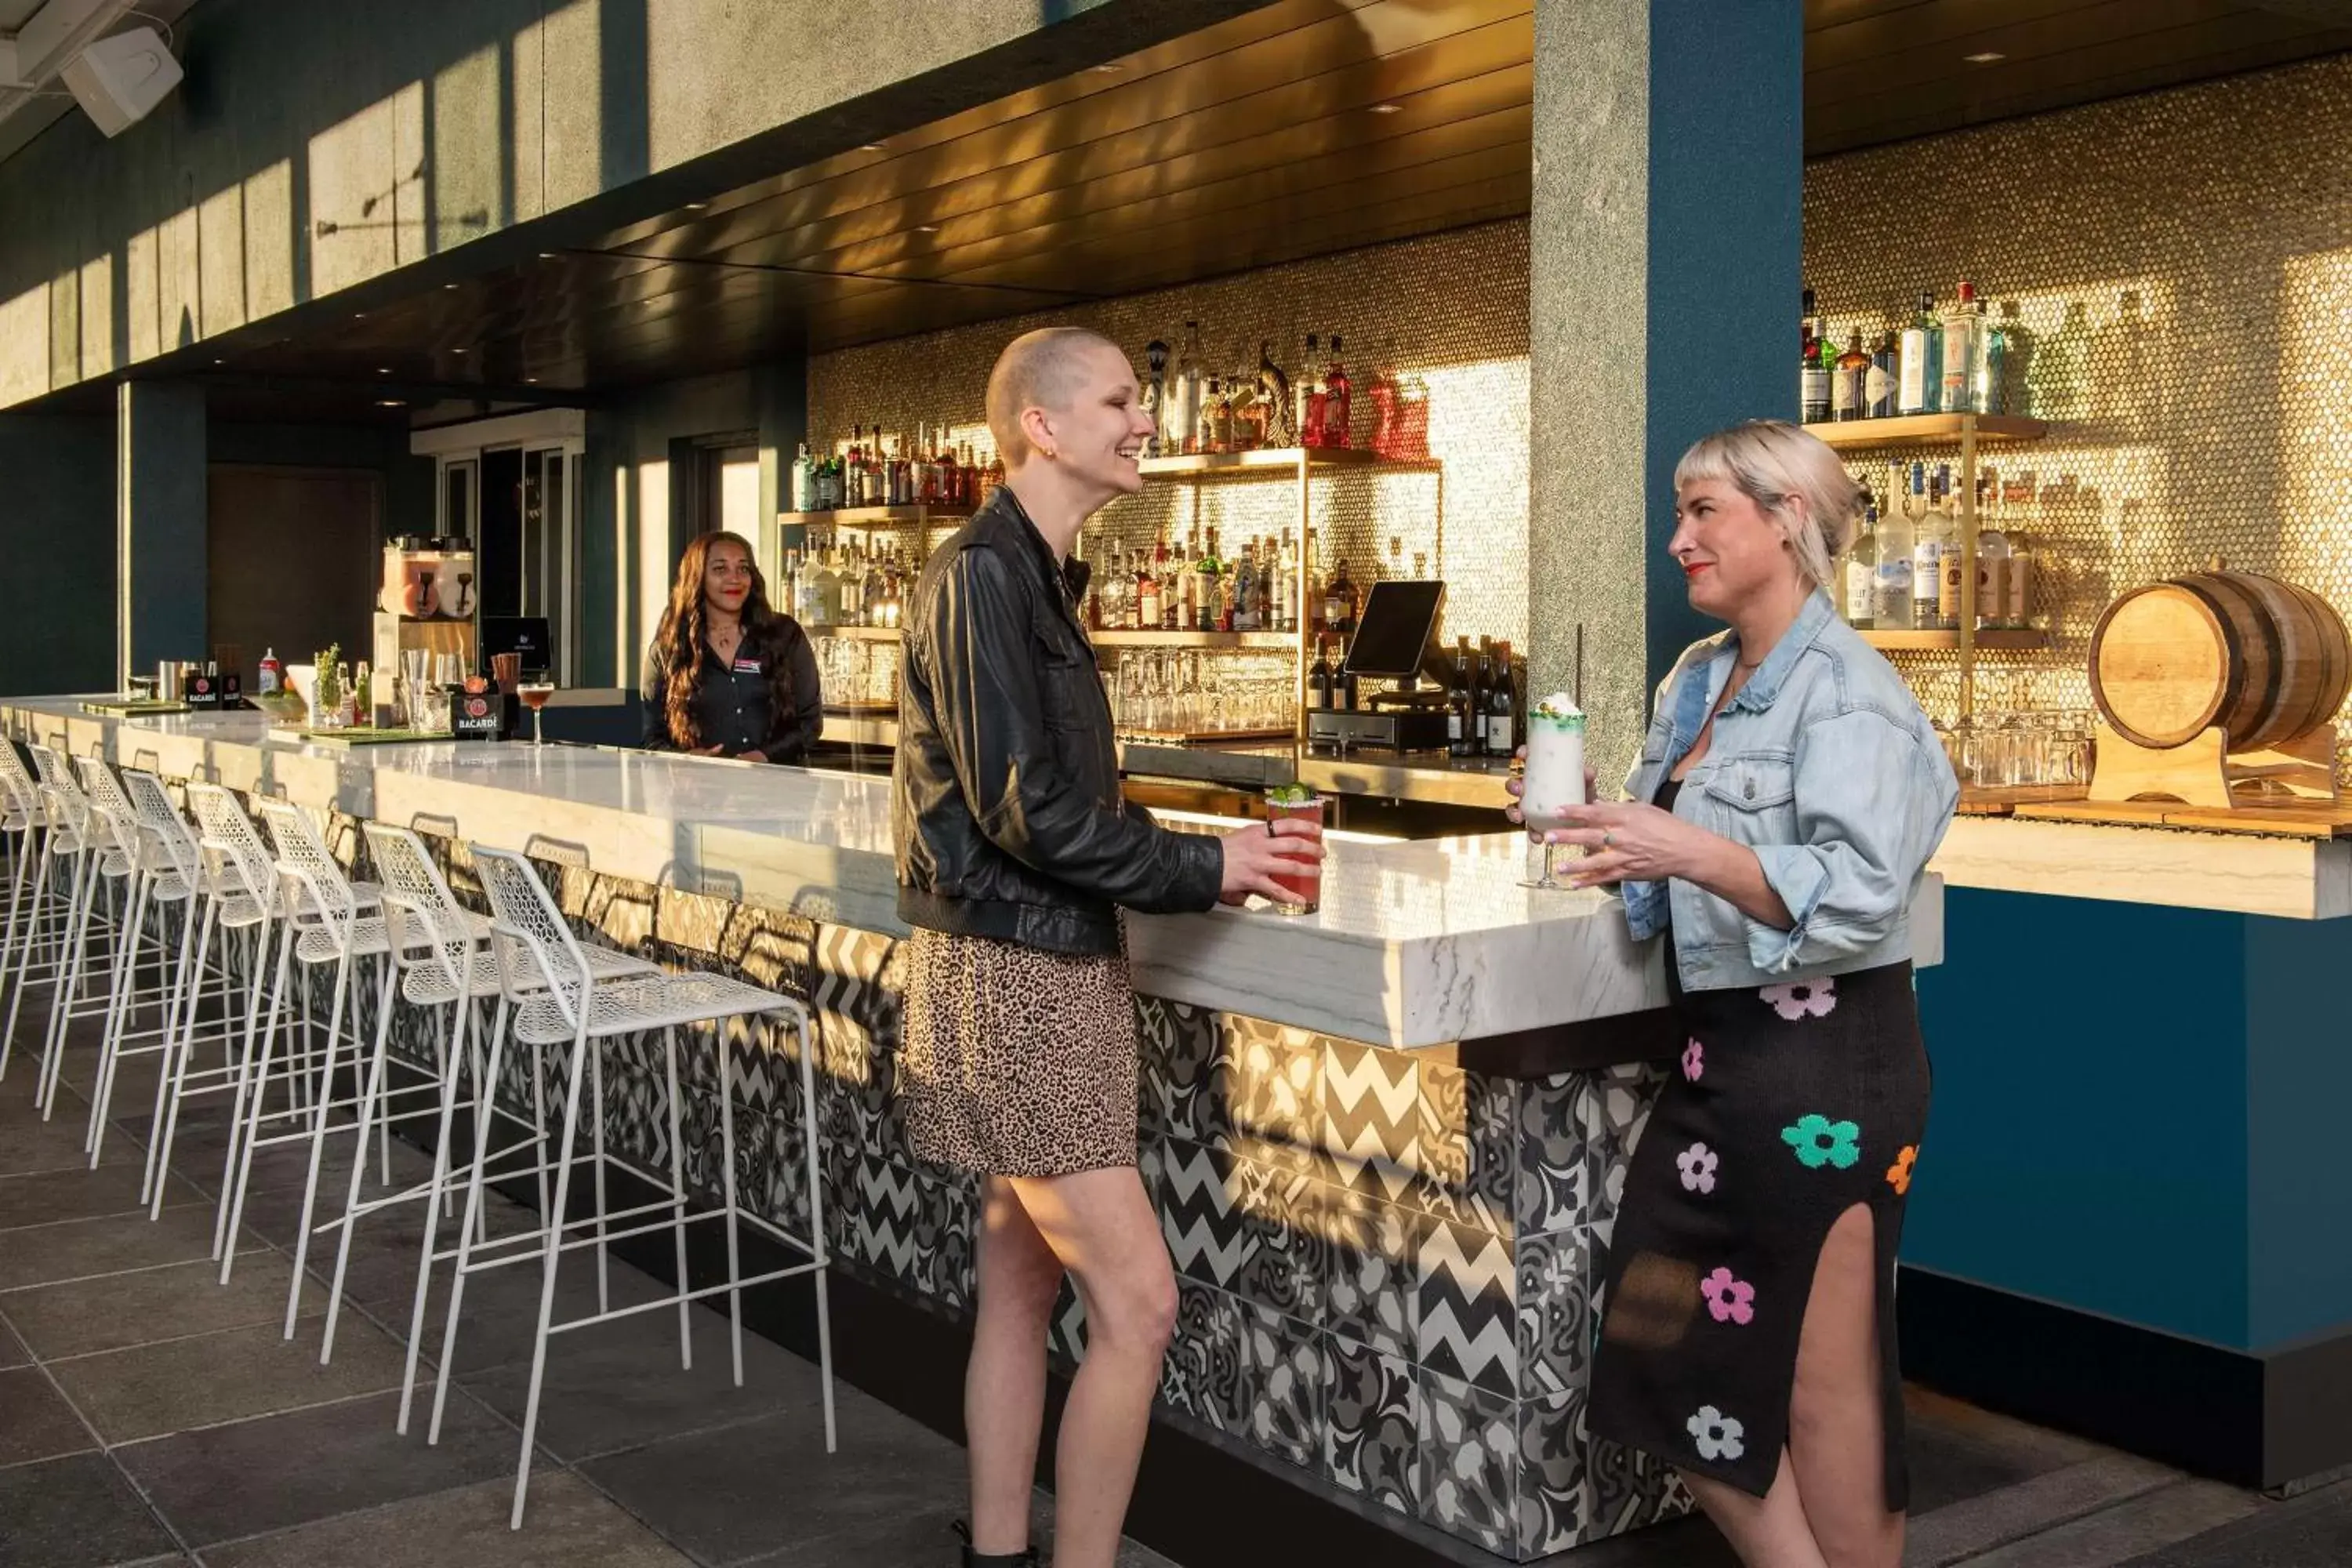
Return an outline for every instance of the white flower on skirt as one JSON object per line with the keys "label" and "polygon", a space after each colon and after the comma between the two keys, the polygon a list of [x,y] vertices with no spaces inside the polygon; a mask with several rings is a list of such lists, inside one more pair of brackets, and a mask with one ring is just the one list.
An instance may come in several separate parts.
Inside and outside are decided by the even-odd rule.
{"label": "white flower on skirt", "polygon": [[1711,1405],[1702,1407],[1685,1422],[1686,1429],[1691,1435],[1699,1456],[1706,1460],[1738,1461],[1744,1454],[1744,1426],[1739,1421],[1725,1415]]}
{"label": "white flower on skirt", "polygon": [[1719,1163],[1719,1156],[1702,1142],[1696,1142],[1675,1157],[1685,1190],[1709,1194],[1715,1186],[1716,1173]]}

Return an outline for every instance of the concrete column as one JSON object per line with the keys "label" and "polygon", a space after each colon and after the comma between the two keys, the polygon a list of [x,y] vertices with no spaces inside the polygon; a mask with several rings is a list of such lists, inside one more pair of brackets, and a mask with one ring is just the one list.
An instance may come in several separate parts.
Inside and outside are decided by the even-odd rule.
{"label": "concrete column", "polygon": [[132,380],[118,388],[116,516],[117,675],[119,683],[164,658],[204,659],[207,657],[207,560],[206,413],[203,390],[192,384]]}
{"label": "concrete column", "polygon": [[1620,774],[1637,751],[1652,688],[1686,643],[1714,628],[1685,605],[1682,577],[1664,552],[1673,528],[1671,475],[1691,441],[1747,416],[1795,417],[1801,197],[1801,0],[1546,0],[1537,7],[1531,262],[1530,690],[1540,695],[1572,680],[1578,626],[1583,627],[1585,708],[1592,714],[1591,752],[1604,783]]}

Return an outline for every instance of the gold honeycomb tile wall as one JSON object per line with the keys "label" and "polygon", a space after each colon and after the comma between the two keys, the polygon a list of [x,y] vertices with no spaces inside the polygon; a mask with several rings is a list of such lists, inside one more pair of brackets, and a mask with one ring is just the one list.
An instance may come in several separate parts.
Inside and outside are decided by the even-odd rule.
{"label": "gold honeycomb tile wall", "polygon": [[[1374,378],[1417,379],[1428,389],[1430,468],[1318,476],[1312,486],[1312,521],[1324,570],[1343,559],[1359,582],[1396,540],[1408,574],[1418,553],[1449,584],[1445,631],[1527,642],[1528,268],[1527,224],[1505,221],[1164,290],[814,356],[809,370],[810,430],[826,447],[845,448],[853,425],[913,433],[919,424],[947,426],[953,441],[971,441],[984,466],[991,445],[982,416],[985,379],[1002,345],[1022,331],[1050,323],[1088,326],[1129,349],[1139,366],[1153,338],[1181,348],[1185,322],[1198,321],[1210,370],[1254,368],[1263,341],[1294,371],[1307,333],[1339,333],[1355,394],[1357,441],[1369,440]],[[1296,530],[1295,484],[1268,477],[1203,483],[1154,481],[1141,496],[1113,504],[1088,529],[1081,549],[1093,559],[1112,546],[1146,547],[1165,532],[1174,547],[1212,524],[1229,555],[1244,541]]]}
{"label": "gold honeycomb tile wall", "polygon": [[[1985,452],[1996,471],[2032,471],[2038,499],[2021,522],[2042,565],[2036,610],[2055,634],[2049,651],[1985,657],[1979,665],[1979,706],[2089,707],[2088,637],[2103,607],[2120,591],[2224,557],[2231,566],[2300,582],[2352,613],[2352,57],[2338,58],[1827,159],[1807,167],[1804,274],[1839,341],[1907,316],[1924,288],[1948,300],[1965,276],[2018,336],[2009,378],[2012,409],[2053,422],[2049,441]],[[1958,677],[1948,653],[1898,659],[1933,713],[1957,710]],[[1857,455],[1856,471],[1884,478],[1887,455]]]}

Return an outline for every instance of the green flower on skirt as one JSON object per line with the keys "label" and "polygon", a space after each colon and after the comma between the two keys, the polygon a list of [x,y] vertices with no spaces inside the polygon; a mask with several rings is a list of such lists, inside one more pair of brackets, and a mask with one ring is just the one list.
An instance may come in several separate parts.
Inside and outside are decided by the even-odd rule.
{"label": "green flower on skirt", "polygon": [[1827,1163],[1843,1170],[1852,1168],[1860,1158],[1858,1125],[1851,1121],[1832,1121],[1820,1114],[1806,1114],[1794,1124],[1781,1130],[1780,1138],[1790,1146],[1798,1158],[1808,1169],[1818,1169]]}

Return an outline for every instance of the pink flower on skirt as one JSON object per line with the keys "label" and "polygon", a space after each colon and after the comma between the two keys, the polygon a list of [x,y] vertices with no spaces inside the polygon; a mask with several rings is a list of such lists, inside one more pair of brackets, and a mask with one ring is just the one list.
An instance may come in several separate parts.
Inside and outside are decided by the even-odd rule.
{"label": "pink flower on skirt", "polygon": [[1750,1283],[1736,1279],[1727,1268],[1719,1267],[1700,1284],[1713,1320],[1744,1325],[1752,1321],[1755,1289]]}
{"label": "pink flower on skirt", "polygon": [[1681,1059],[1682,1070],[1686,1081],[1695,1082],[1701,1078],[1704,1066],[1704,1050],[1701,1042],[1693,1037],[1688,1043]]}
{"label": "pink flower on skirt", "polygon": [[1676,1162],[1681,1173],[1681,1182],[1685,1190],[1709,1194],[1714,1189],[1719,1159],[1717,1154],[1702,1142],[1696,1142],[1676,1156]]}
{"label": "pink flower on skirt", "polygon": [[1833,979],[1822,977],[1811,980],[1760,987],[1759,996],[1774,1008],[1783,1020],[1797,1021],[1809,1016],[1823,1017],[1833,1010],[1835,1004]]}

